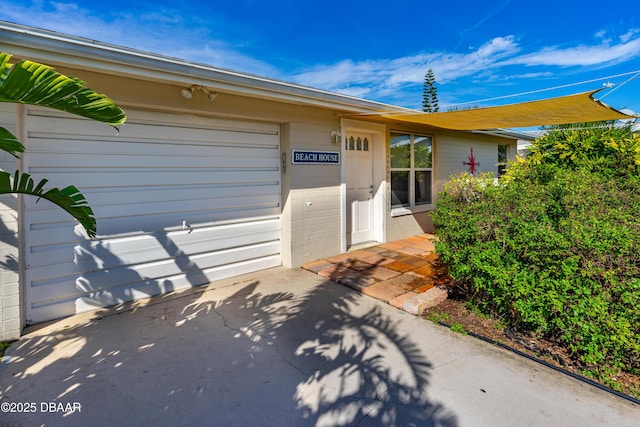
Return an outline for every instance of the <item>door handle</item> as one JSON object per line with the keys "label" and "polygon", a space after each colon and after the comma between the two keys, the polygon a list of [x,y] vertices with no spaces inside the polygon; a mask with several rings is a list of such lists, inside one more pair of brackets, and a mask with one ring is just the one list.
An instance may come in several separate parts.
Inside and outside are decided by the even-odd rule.
{"label": "door handle", "polygon": [[369,189],[370,195],[374,196],[373,195],[374,193],[374,189],[373,184],[372,186],[371,184]]}

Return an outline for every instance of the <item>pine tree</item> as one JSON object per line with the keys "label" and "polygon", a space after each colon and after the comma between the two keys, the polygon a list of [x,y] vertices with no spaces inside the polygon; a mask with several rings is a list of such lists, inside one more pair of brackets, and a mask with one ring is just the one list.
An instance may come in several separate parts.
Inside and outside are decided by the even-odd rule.
{"label": "pine tree", "polygon": [[437,91],[436,82],[435,76],[433,71],[430,67],[428,71],[425,75],[425,79],[423,87],[423,112],[438,112],[439,108],[438,103]]}

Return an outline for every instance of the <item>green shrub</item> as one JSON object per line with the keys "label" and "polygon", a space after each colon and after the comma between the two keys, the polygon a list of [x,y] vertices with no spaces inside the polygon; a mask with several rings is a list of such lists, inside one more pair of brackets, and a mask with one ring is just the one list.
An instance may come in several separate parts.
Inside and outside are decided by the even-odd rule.
{"label": "green shrub", "polygon": [[583,123],[575,125],[559,125],[548,127],[546,134],[535,140],[531,147],[531,161],[537,164],[549,164],[559,166],[563,168],[582,168],[602,173],[626,171],[626,165],[632,165],[640,160],[640,150],[636,150],[640,145],[640,139],[632,133],[631,123],[623,126],[614,126],[614,122],[597,122],[593,123]]}
{"label": "green shrub", "polygon": [[640,155],[640,139],[635,135],[613,139],[607,134],[609,146],[615,146],[608,154],[598,150],[586,155],[577,155],[570,166],[559,160],[561,155],[538,151],[532,158],[511,164],[507,176],[496,186],[490,176],[472,177],[467,174],[453,177],[439,197],[433,217],[439,239],[435,249],[449,268],[450,274],[464,291],[468,300],[482,311],[496,315],[506,324],[517,329],[531,331],[565,345],[577,359],[596,372],[613,372],[620,370],[640,374],[640,189],[636,154]]}

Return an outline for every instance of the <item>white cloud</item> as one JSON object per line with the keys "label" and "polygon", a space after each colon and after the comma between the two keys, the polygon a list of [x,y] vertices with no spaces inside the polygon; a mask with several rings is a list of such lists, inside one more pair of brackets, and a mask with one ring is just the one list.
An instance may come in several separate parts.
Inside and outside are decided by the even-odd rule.
{"label": "white cloud", "polygon": [[[332,64],[320,64],[293,71],[276,68],[265,59],[250,56],[243,53],[244,43],[250,44],[243,28],[236,28],[237,23],[210,16],[187,15],[163,5],[154,10],[154,3],[145,3],[132,12],[107,7],[102,15],[72,3],[29,0],[16,4],[4,4],[0,10],[1,19],[111,43],[249,73],[278,78],[317,88],[338,92],[354,96],[406,104],[405,99],[417,99],[416,90],[420,91],[427,68],[433,68],[439,84],[456,83],[465,80],[476,84],[455,91],[461,95],[487,83],[506,85],[537,78],[547,78],[559,72],[559,68],[609,66],[640,58],[640,28],[630,28],[617,37],[604,30],[596,32],[593,43],[570,46],[547,46],[533,51],[513,35],[492,38],[485,43],[464,53],[452,53],[444,51],[421,52],[403,56],[356,61],[345,59]],[[404,92],[411,92],[411,96],[404,96]],[[225,34],[224,40],[217,34]]]}
{"label": "white cloud", "polygon": [[[299,83],[328,90],[352,94],[374,99],[387,98],[409,86],[414,87],[422,84],[426,70],[432,68],[439,84],[470,77],[480,82],[500,82],[504,84],[518,80],[553,76],[556,67],[604,66],[617,64],[640,57],[640,31],[633,29],[619,37],[620,43],[614,44],[609,40],[600,40],[599,44],[567,47],[545,47],[533,52],[524,52],[514,36],[496,37],[478,48],[464,54],[440,52],[426,53],[391,59],[355,62],[347,60],[335,64],[318,66],[289,77]],[[521,72],[514,74],[512,66],[545,67],[525,74]],[[601,31],[601,36],[607,35]]]}
{"label": "white cloud", "polygon": [[494,38],[476,50],[465,54],[450,54],[445,52],[427,53],[392,59],[385,59],[356,62],[345,60],[335,64],[317,66],[290,77],[296,82],[305,85],[351,94],[354,90],[365,95],[390,93],[404,86],[422,83],[426,70],[432,68],[437,77],[439,83],[445,83],[460,77],[472,75],[489,67],[497,61],[517,53],[519,49],[513,36]]}
{"label": "white cloud", "polygon": [[640,34],[640,29],[636,28],[633,28],[624,34],[620,36],[620,40],[622,43],[626,43],[630,41],[633,37],[639,34]]}
{"label": "white cloud", "polygon": [[243,54],[231,43],[217,39],[211,34],[211,28],[220,28],[215,22],[203,22],[198,15],[187,16],[161,5],[162,10],[146,9],[139,8],[137,13],[125,12],[114,9],[107,14],[100,15],[92,12],[74,3],[35,1],[27,4],[16,4],[3,5],[0,11],[0,19],[67,34],[169,56],[249,73],[272,76],[276,75],[280,72],[264,61]]}
{"label": "white cloud", "polygon": [[583,45],[568,48],[548,47],[536,52],[531,53],[512,58],[498,65],[553,66],[565,67],[568,66],[584,66],[612,64],[620,63],[630,59],[640,57],[640,38],[635,38],[619,44],[612,45],[608,42],[593,46]]}

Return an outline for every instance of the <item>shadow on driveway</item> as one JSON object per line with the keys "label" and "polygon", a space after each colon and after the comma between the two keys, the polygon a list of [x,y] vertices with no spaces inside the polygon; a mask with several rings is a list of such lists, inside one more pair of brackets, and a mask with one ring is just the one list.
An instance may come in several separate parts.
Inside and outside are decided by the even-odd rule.
{"label": "shadow on driveway", "polygon": [[230,426],[265,425],[289,426],[314,425],[335,426],[375,425],[396,426],[457,426],[457,418],[450,410],[426,398],[432,366],[421,349],[398,325],[391,308],[322,278],[299,270],[273,269],[244,280],[237,278],[188,291],[60,320],[28,334],[10,348],[0,370],[0,402],[11,411],[0,414],[2,425],[201,425]]}

